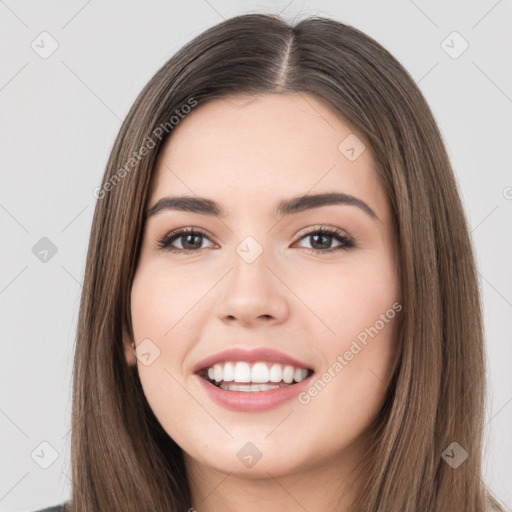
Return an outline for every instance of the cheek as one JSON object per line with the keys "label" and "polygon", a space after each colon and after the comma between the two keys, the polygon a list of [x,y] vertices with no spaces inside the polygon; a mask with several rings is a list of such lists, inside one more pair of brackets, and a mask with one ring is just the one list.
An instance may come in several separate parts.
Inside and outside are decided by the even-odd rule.
{"label": "cheek", "polygon": [[180,273],[175,271],[171,272],[160,265],[148,264],[138,271],[133,282],[131,294],[131,308],[134,333],[137,343],[145,337],[154,338],[162,343],[166,343],[180,327],[180,322],[192,308],[194,304],[198,299],[200,290]]}
{"label": "cheek", "polygon": [[[317,445],[319,456],[326,455],[334,449],[346,449],[358,439],[377,415],[383,403],[396,353],[396,339],[398,315],[389,303],[375,300],[373,306],[367,305],[359,310],[356,306],[353,310],[340,313],[338,322],[333,324],[338,336],[330,341],[324,337],[318,350],[322,351],[325,362],[308,387],[299,397],[299,405],[301,412],[296,417],[308,417],[307,423],[311,432],[323,434]],[[387,323],[378,317],[381,311],[388,311]],[[357,317],[357,321],[350,317],[350,311]],[[387,307],[381,308],[382,302]]]}
{"label": "cheek", "polygon": [[317,336],[314,341],[318,343],[326,342],[321,352],[331,357],[349,348],[351,340],[358,337],[363,341],[375,325],[378,331],[383,331],[381,339],[386,337],[385,332],[391,329],[384,329],[397,314],[393,306],[400,298],[399,287],[395,272],[384,252],[368,258],[357,255],[348,264],[337,267],[327,266],[294,281],[294,290],[312,310]]}
{"label": "cheek", "polygon": [[[144,394],[149,405],[159,422],[172,437],[179,431],[179,412],[191,405],[186,402],[190,399],[178,382],[181,378],[180,373],[180,363],[187,348],[176,342],[181,337],[176,335],[180,325],[173,327],[184,313],[176,310],[181,307],[169,292],[169,287],[163,279],[155,279],[145,271],[137,275],[132,287],[131,304],[133,331],[137,347],[137,369]],[[172,352],[169,344],[173,341]]]}
{"label": "cheek", "polygon": [[311,280],[304,284],[303,293],[309,285],[308,302],[315,305],[315,310],[322,321],[322,329],[313,341],[317,352],[321,354],[323,365],[312,384],[303,396],[302,404],[313,413],[312,417],[322,416],[322,411],[332,410],[332,435],[337,438],[336,425],[349,429],[354,435],[368,424],[381,406],[396,353],[398,322],[401,309],[399,288],[393,268],[387,258],[381,257],[348,266],[335,273],[330,272],[329,278],[316,283],[323,283],[322,288],[311,288]]}
{"label": "cheek", "polygon": [[[137,364],[142,385],[151,405],[151,399],[160,395],[162,389],[168,389],[172,379],[168,373],[174,373],[174,369],[168,364],[177,357],[170,358],[168,352],[167,341],[173,334],[173,326],[176,322],[175,318],[176,309],[179,305],[170,291],[166,280],[158,278],[158,273],[151,271],[151,268],[143,268],[138,271],[134,279],[131,294],[131,310],[133,330],[137,350],[138,360]],[[178,350],[179,346],[172,348]]]}
{"label": "cheek", "polygon": [[139,359],[137,363],[140,380],[147,400],[157,418],[174,435],[183,423],[180,412],[194,405],[189,393],[183,388],[183,362],[195,338],[193,323],[195,316],[200,309],[196,304],[200,298],[207,291],[189,281],[183,273],[172,271],[156,264],[140,265],[134,278],[131,293],[131,310],[133,330]]}

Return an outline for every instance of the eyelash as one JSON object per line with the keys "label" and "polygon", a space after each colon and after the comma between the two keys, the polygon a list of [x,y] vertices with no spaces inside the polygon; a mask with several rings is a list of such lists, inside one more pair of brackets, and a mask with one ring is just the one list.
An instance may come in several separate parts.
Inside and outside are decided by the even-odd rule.
{"label": "eyelash", "polygon": [[[304,248],[315,254],[322,254],[336,252],[342,250],[347,251],[355,246],[355,239],[346,235],[339,229],[326,226],[322,226],[313,230],[303,234],[297,241],[312,235],[325,235],[334,237],[338,241],[342,243],[342,245],[333,249],[320,250],[314,249]],[[201,235],[208,238],[208,235],[200,229],[191,227],[192,228],[186,228],[171,232],[166,235],[157,243],[157,247],[161,250],[177,253],[191,253],[198,252],[203,249],[192,250],[190,249],[183,249],[173,248],[169,245],[175,240],[186,235]]]}

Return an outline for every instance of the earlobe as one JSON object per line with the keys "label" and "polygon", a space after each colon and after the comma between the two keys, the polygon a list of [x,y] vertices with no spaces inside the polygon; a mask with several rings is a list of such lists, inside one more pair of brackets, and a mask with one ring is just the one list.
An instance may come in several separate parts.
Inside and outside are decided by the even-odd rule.
{"label": "earlobe", "polygon": [[135,344],[126,331],[123,330],[123,342],[125,357],[128,365],[132,366],[136,366],[136,356],[135,351],[136,349]]}

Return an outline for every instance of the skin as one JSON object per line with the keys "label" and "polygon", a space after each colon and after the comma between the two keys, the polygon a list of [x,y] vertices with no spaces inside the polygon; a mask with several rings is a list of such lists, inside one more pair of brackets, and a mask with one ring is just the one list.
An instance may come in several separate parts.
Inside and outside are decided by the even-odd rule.
{"label": "skin", "polygon": [[[193,374],[193,367],[203,359],[229,347],[272,347],[310,364],[320,378],[347,351],[358,334],[374,324],[395,303],[401,300],[395,265],[395,239],[388,200],[378,178],[369,147],[354,161],[349,160],[337,147],[353,131],[325,103],[305,93],[218,99],[197,107],[178,124],[159,158],[148,207],[167,195],[198,195],[216,200],[229,214],[221,219],[196,213],[167,210],[149,218],[144,229],[143,245],[131,292],[131,307],[135,345],[149,337],[161,354],[147,367],[135,358],[130,337],[124,336],[127,363],[137,365],[145,396],[164,429],[183,449],[195,508],[200,511],[251,511],[346,510],[358,488],[350,485],[351,475],[366,445],[365,429],[380,409],[395,357],[398,313],[353,357],[307,405],[294,399],[266,412],[232,412],[212,402]],[[376,220],[354,205],[328,205],[280,218],[272,213],[279,201],[296,196],[334,191],[351,194],[367,203],[378,216]],[[156,243],[172,230],[194,226],[207,233],[193,253],[178,254],[156,248]],[[341,244],[334,236],[323,246],[304,233],[322,225],[338,228],[356,240],[353,249],[332,251]],[[260,245],[264,252],[250,265],[237,254],[236,247],[250,234]],[[247,442],[253,443],[263,455],[257,463],[248,469],[236,455]],[[181,249],[188,239],[177,238],[172,245]],[[323,250],[324,254],[311,253],[311,248]]]}

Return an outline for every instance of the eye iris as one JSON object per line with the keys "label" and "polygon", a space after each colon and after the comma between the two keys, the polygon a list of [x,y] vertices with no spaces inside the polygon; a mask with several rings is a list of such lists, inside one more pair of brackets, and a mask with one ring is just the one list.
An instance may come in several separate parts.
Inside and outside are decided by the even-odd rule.
{"label": "eye iris", "polygon": [[[186,240],[186,243],[183,243],[183,248],[187,250],[190,249],[200,248],[201,246],[202,239],[202,235],[198,234],[189,234],[187,235],[182,235],[181,238],[182,240]],[[196,241],[199,240],[199,242],[194,245],[194,243],[188,245],[189,243],[189,239],[195,239]]]}
{"label": "eye iris", "polygon": [[[315,248],[320,249],[324,248],[329,248],[330,244],[331,243],[328,242],[332,240],[325,241],[327,239],[331,239],[333,235],[321,234],[314,234],[316,235],[311,235],[311,239],[315,242],[311,245]],[[324,245],[320,244],[320,247],[318,246],[317,241],[318,238],[321,238],[324,242]]]}

